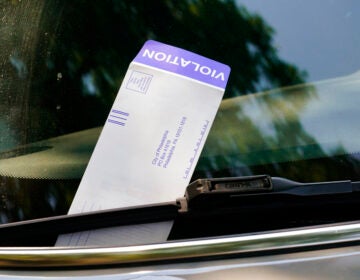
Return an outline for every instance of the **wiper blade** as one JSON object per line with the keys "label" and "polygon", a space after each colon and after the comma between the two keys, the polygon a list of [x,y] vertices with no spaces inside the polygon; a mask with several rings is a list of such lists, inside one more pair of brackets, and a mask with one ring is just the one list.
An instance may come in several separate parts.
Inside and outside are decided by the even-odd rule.
{"label": "wiper blade", "polygon": [[116,209],[104,210],[67,215],[62,215],[37,219],[16,222],[0,225],[0,246],[52,246],[55,242],[59,234],[71,233],[97,229],[102,228],[128,225],[173,220],[176,218],[179,209],[178,204],[169,202],[160,204],[148,205],[141,207],[131,207]]}
{"label": "wiper blade", "polygon": [[275,187],[273,191],[290,193],[296,195],[320,195],[327,194],[346,193],[355,192],[360,190],[360,182],[353,182],[349,180],[337,181],[322,182],[312,183],[302,183],[283,178],[279,177],[273,177],[272,180]]}
{"label": "wiper blade", "polygon": [[[337,208],[339,203],[346,204],[347,209],[353,205],[358,205],[360,197],[354,197],[354,193],[360,194],[360,182],[353,182],[349,180],[343,181],[312,183],[301,183],[282,178],[265,175],[254,176],[223,178],[212,178],[196,180],[187,187],[185,195],[173,202],[142,206],[83,213],[79,214],[67,215],[31,220],[0,225],[0,245],[5,246],[19,245],[24,246],[44,246],[44,238],[48,239],[51,245],[59,234],[90,230],[100,228],[134,224],[149,223],[171,220],[180,221],[177,225],[183,225],[181,231],[187,231],[193,227],[201,224],[204,227],[215,227],[220,223],[230,223],[235,220],[241,219],[252,225],[266,222],[268,219],[270,224],[287,224],[282,221],[288,218],[284,209],[291,210],[289,219],[294,220],[298,216],[304,219],[307,209],[317,209],[321,205],[321,210],[317,211],[316,215],[312,213],[308,216],[315,220],[315,216],[331,215],[335,217],[338,213]],[[209,229],[201,228],[200,230],[211,234]],[[184,237],[193,237],[186,232]],[[278,214],[282,212],[286,214]]]}
{"label": "wiper blade", "polygon": [[200,179],[193,182],[187,188],[185,196],[187,207],[191,209],[195,208],[208,207],[221,204],[225,205],[230,202],[233,204],[241,201],[252,196],[276,195],[291,196],[322,196],[340,194],[346,194],[360,191],[360,182],[353,182],[349,180],[311,183],[302,183],[279,177],[271,177],[267,175],[260,175],[256,176],[237,177],[223,178],[216,178]]}

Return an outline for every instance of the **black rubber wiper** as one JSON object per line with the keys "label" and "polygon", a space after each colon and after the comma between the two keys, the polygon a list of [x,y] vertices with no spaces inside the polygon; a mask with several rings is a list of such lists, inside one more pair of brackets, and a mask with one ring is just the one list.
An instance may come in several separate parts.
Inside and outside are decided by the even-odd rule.
{"label": "black rubber wiper", "polygon": [[278,195],[291,196],[319,196],[339,194],[346,194],[360,191],[360,182],[353,182],[349,180],[311,183],[302,183],[279,177],[271,177],[267,175],[259,175],[257,176],[238,177],[226,178],[218,178],[200,179],[190,184],[187,188],[185,198],[179,200],[186,202],[182,203],[190,209],[213,206],[215,204],[220,204],[225,205],[229,203],[233,204],[233,201],[241,200],[250,196]]}
{"label": "black rubber wiper", "polygon": [[[193,182],[187,187],[184,196],[172,202],[136,207],[124,208],[45,218],[0,225],[0,246],[35,246],[48,245],[55,241],[57,236],[61,234],[107,227],[175,220],[172,238],[178,238],[237,233],[239,231],[263,230],[277,228],[276,225],[287,226],[290,222],[300,226],[306,220],[311,220],[312,223],[333,222],[354,218],[355,211],[350,207],[359,205],[360,197],[360,182],[344,181],[309,183],[301,183],[282,178],[261,175],[257,176],[200,179]],[[338,211],[341,204],[341,213]]]}

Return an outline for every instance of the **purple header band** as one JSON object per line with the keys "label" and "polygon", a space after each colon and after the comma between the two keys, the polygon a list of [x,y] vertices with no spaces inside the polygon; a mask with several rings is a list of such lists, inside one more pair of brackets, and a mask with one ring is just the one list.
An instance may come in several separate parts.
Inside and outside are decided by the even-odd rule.
{"label": "purple header band", "polygon": [[152,40],[148,40],[144,45],[133,61],[171,72],[197,80],[220,88],[225,89],[230,72],[230,67],[226,65],[188,51]]}

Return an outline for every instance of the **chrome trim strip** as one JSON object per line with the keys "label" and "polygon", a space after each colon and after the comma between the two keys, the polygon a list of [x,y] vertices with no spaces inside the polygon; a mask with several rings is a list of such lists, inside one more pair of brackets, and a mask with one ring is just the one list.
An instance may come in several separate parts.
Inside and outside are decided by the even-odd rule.
{"label": "chrome trim strip", "polygon": [[124,264],[145,262],[170,260],[177,261],[189,258],[225,255],[281,249],[307,247],[305,246],[332,244],[360,240],[360,223],[353,223],[351,224],[346,224],[291,230],[250,235],[245,235],[219,238],[203,239],[136,246],[120,247],[88,247],[70,248],[60,247],[28,248],[0,248],[0,267],[5,268],[20,268],[29,267],[33,268],[48,267],[71,267]]}

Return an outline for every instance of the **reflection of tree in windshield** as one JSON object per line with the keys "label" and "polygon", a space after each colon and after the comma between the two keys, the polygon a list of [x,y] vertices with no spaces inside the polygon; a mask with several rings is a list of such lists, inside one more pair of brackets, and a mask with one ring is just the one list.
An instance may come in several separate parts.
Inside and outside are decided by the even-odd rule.
{"label": "reflection of tree in windshield", "polygon": [[[222,62],[231,66],[232,72],[225,97],[237,96],[275,87],[303,82],[305,74],[292,65],[280,59],[272,41],[273,31],[260,16],[250,13],[243,7],[237,7],[233,1],[185,1],[55,1],[34,5],[37,9],[43,6],[43,11],[39,20],[36,49],[27,49],[35,55],[30,74],[31,83],[29,99],[24,100],[29,108],[27,120],[17,129],[26,133],[23,141],[30,142],[95,126],[102,125],[117,92],[128,65],[145,41],[150,38],[184,48]],[[14,4],[20,9],[26,7],[21,4]],[[29,34],[34,29],[25,29]]]}
{"label": "reflection of tree in windshield", "polygon": [[[0,57],[0,108],[2,112],[0,124],[10,130],[0,138],[0,152],[12,145],[21,145],[51,137],[102,125],[111,106],[129,64],[146,40],[153,39],[189,50],[230,65],[232,70],[225,97],[235,97],[273,88],[305,82],[306,73],[279,57],[273,43],[274,30],[258,15],[249,13],[245,8],[236,6],[234,1],[206,0],[190,1],[149,1],[145,0],[131,1],[62,1],[25,0],[1,2],[0,9],[4,14],[0,28],[2,50]],[[221,136],[221,131],[213,133],[218,136],[216,145],[206,147],[216,153],[217,146],[235,146],[238,152],[230,156],[210,156],[201,160],[197,175],[213,176],[217,174],[222,176],[227,173],[214,173],[215,167],[225,165],[234,170],[233,175],[263,172],[264,168],[257,170],[251,163],[257,155],[257,165],[268,165],[269,174],[282,166],[273,163],[277,145],[288,141],[299,146],[302,141],[313,142],[314,151],[321,157],[323,152],[314,139],[306,133],[299,122],[297,114],[316,93],[310,89],[291,103],[280,103],[270,98],[282,98],[282,93],[264,96],[258,106],[268,111],[269,118],[278,120],[265,129],[272,129],[271,138],[247,116],[246,107],[228,107],[226,120],[231,128],[231,134]],[[26,203],[24,196],[13,199],[19,203],[8,214],[8,221],[65,212],[63,207],[54,204],[54,200],[68,206],[74,187],[61,187],[62,193],[50,188],[42,193],[37,190],[35,199],[30,190],[41,181],[4,179],[3,187],[8,189],[17,184],[28,188],[26,192],[19,192],[30,196]],[[251,141],[241,144],[238,126],[240,121],[250,136]],[[305,149],[290,151],[286,155],[299,157]],[[39,212],[34,211],[41,203],[47,204]],[[263,153],[253,153],[261,146]],[[285,118],[291,116],[291,126]],[[241,162],[237,158],[237,153],[242,155]],[[278,108],[281,104],[289,108]],[[218,118],[221,123],[221,113]]]}
{"label": "reflection of tree in windshield", "polygon": [[[314,102],[313,97],[321,102],[330,98],[325,82],[318,88],[314,85],[303,85],[269,91],[252,95],[230,99],[223,102],[208,139],[193,178],[206,177],[220,177],[239,176],[259,174],[268,174],[272,176],[279,176],[303,182],[310,182],[347,179],[358,180],[360,162],[358,158],[344,147],[341,142],[345,139],[345,135],[337,135],[335,130],[331,139],[327,139],[328,143],[319,143],[313,135],[314,131],[307,132],[304,128],[301,119],[305,116],[308,104]],[[325,119],[312,119],[323,125],[329,125],[329,121]],[[329,107],[327,111],[331,113],[333,108]],[[339,142],[329,145],[334,140]],[[352,115],[351,110],[348,115]]]}
{"label": "reflection of tree in windshield", "polygon": [[70,203],[75,193],[79,180],[53,180],[12,178],[8,177],[0,177],[0,223],[7,223],[17,221],[63,214],[66,214]]}

